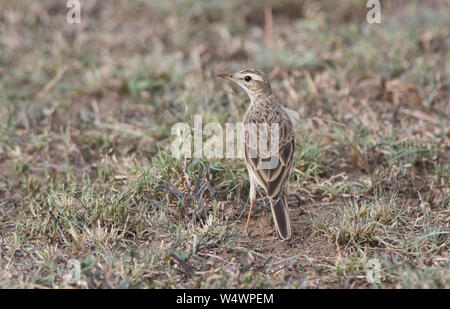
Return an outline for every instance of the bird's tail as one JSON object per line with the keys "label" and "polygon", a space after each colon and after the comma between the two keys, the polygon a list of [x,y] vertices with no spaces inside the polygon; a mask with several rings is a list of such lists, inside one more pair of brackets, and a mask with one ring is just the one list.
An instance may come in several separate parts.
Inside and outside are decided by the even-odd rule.
{"label": "bird's tail", "polygon": [[270,200],[271,209],[273,216],[275,224],[276,229],[279,237],[283,240],[289,240],[291,236],[291,229],[289,215],[287,207],[287,194],[283,194],[279,199],[275,200]]}

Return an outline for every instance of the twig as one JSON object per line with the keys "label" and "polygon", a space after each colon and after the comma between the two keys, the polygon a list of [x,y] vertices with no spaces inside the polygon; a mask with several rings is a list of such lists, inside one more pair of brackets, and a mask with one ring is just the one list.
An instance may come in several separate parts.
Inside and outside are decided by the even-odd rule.
{"label": "twig", "polygon": [[194,268],[183,261],[178,257],[174,254],[169,255],[184,269],[184,272],[188,278],[192,278],[195,274],[195,272]]}
{"label": "twig", "polygon": [[273,42],[272,39],[273,35],[273,19],[272,8],[270,5],[266,5],[264,9],[265,23],[265,28],[264,26],[265,34],[265,42],[267,47],[271,47]]}
{"label": "twig", "polygon": [[46,93],[50,91],[61,79],[64,74],[66,67],[63,65],[62,64],[59,68],[57,73],[56,74],[45,86],[36,96],[36,98],[40,98]]}

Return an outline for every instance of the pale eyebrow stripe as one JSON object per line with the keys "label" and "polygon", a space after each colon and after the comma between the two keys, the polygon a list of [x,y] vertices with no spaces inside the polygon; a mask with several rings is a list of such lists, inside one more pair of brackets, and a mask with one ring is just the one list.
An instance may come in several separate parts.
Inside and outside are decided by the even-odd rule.
{"label": "pale eyebrow stripe", "polygon": [[[242,71],[240,74],[244,75],[248,75],[252,77],[252,79],[260,81],[263,81],[263,78],[258,74],[253,71],[249,70],[244,70],[246,71]],[[245,77],[240,78],[242,79]]]}
{"label": "pale eyebrow stripe", "polygon": [[262,77],[253,73],[248,74],[251,75],[252,78],[259,81],[262,81]]}

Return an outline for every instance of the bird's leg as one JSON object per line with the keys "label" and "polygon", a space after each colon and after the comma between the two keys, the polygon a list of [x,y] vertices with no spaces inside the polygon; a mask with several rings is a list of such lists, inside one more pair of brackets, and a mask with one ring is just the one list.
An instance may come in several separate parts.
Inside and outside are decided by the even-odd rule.
{"label": "bird's leg", "polygon": [[250,207],[248,216],[245,228],[245,233],[248,234],[248,227],[252,211],[255,203],[256,197],[256,185],[253,180],[251,176],[250,178],[250,190],[249,194],[250,202]]}
{"label": "bird's leg", "polygon": [[251,200],[250,203],[250,208],[246,224],[245,229],[245,233],[248,234],[248,227],[250,220],[251,215],[255,200]]}

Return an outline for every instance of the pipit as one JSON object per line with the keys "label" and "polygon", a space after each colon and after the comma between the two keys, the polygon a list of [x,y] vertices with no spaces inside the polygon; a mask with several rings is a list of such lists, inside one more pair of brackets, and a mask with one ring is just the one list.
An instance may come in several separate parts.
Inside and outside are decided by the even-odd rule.
{"label": "pipit", "polygon": [[291,229],[287,203],[289,179],[293,163],[295,143],[293,123],[294,121],[285,109],[277,101],[271,89],[270,81],[264,73],[254,69],[245,69],[231,74],[221,74],[217,76],[235,82],[246,91],[250,99],[250,104],[244,117],[245,135],[243,147],[247,169],[249,174],[250,186],[249,198],[250,202],[250,208],[245,228],[247,234],[250,219],[255,202],[257,186],[261,186],[269,200],[272,213],[277,233],[280,239],[287,240],[291,238]]}

